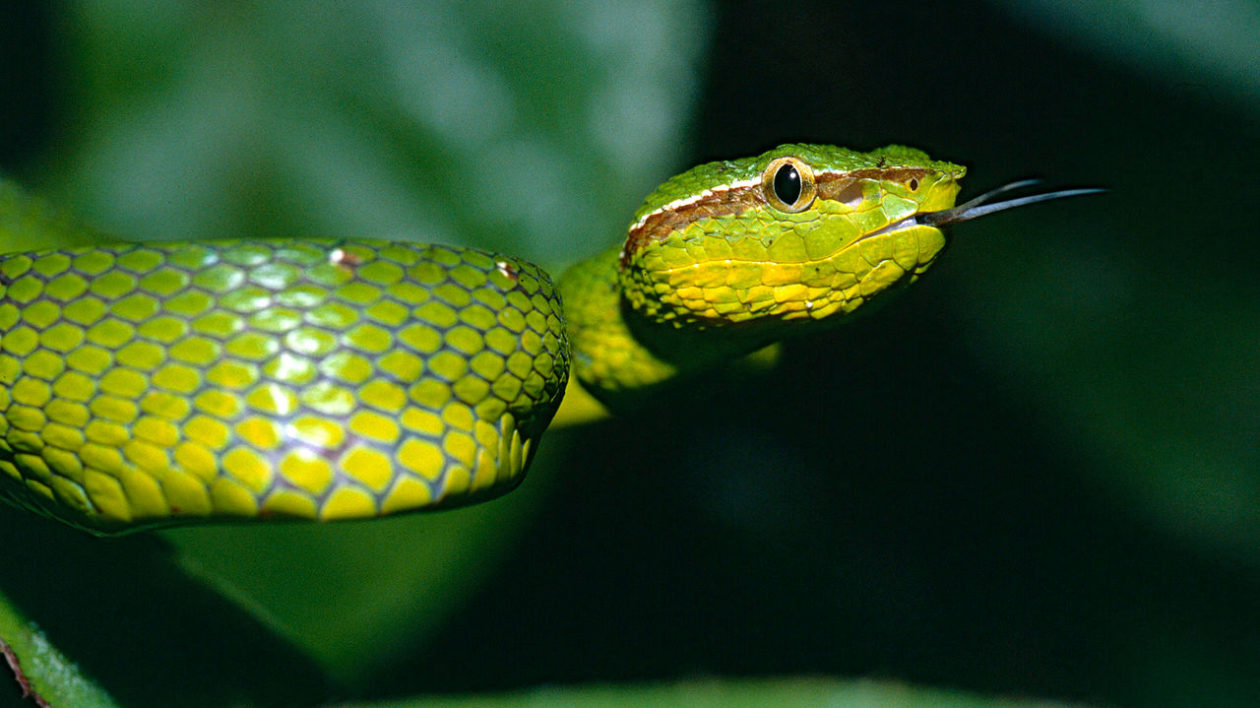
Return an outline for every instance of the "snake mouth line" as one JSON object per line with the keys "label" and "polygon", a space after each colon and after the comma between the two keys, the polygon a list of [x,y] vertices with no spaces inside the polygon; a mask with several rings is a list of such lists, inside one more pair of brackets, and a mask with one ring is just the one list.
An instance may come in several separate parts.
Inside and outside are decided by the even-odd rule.
{"label": "snake mouth line", "polygon": [[923,224],[918,218],[923,214],[916,213],[892,222],[885,226],[860,236],[851,243],[848,247],[865,240]]}

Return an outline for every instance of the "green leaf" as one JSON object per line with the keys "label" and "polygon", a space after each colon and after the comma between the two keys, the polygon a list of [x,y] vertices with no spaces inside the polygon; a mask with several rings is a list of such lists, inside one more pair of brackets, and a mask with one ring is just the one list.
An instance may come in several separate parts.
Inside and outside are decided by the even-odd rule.
{"label": "green leaf", "polygon": [[[38,697],[50,705],[71,705],[86,708],[113,708],[117,706],[106,691],[82,673],[78,667],[53,646],[47,635],[25,617],[4,595],[0,593],[0,648],[13,674],[9,685],[17,688],[24,698]],[[0,692],[0,700],[13,693],[9,687]]]}
{"label": "green leaf", "polygon": [[845,681],[808,678],[795,678],[766,680],[702,681],[660,685],[638,685],[574,688],[547,688],[497,696],[462,698],[457,697],[413,699],[390,702],[345,704],[340,708],[502,708],[517,707],[616,708],[620,706],[652,706],[664,708],[760,708],[764,706],[793,707],[837,706],[868,708],[1051,708],[1067,704],[1038,701],[987,698],[958,692],[921,689],[893,683],[866,681]]}

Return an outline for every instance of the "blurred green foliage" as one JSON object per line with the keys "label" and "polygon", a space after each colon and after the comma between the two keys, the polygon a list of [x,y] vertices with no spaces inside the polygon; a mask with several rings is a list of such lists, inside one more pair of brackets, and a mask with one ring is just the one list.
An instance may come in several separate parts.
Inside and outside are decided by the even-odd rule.
{"label": "blurred green foliage", "polygon": [[[673,171],[700,160],[751,154],[790,139],[867,148],[898,141],[970,166],[970,194],[1031,173],[1058,185],[1104,185],[1110,195],[1026,209],[964,225],[931,276],[894,304],[825,338],[790,343],[779,370],[700,390],[635,419],[549,433],[525,486],[502,500],[472,509],[355,526],[191,529],[102,542],[0,509],[0,595],[123,705],[244,705],[510,691],[546,684],[670,682],[700,676],[881,675],[921,684],[1129,706],[1258,705],[1260,691],[1260,289],[1252,271],[1260,250],[1248,221],[1260,188],[1249,176],[1260,159],[1260,8],[1242,0],[1189,5],[1160,0],[1103,3],[971,1],[934,9],[915,2],[682,5],[671,3],[178,3],[133,1],[13,6],[0,11],[0,168],[96,225],[129,238],[166,239],[294,234],[410,238],[499,248],[559,269],[615,241],[641,196]],[[976,698],[850,684],[807,694],[801,704],[990,705]],[[760,690],[734,682],[712,695],[673,695],[679,705],[719,705]],[[592,693],[534,692],[513,703],[602,705]],[[643,688],[608,692],[610,702],[660,697]]]}
{"label": "blurred green foliage", "polygon": [[[631,687],[541,688],[509,694],[475,698],[453,697],[415,699],[369,704],[381,708],[515,708],[562,706],[569,708],[613,708],[647,705],[662,708],[734,708],[844,706],[867,708],[1066,708],[1065,704],[1011,699],[988,699],[953,691],[927,691],[893,683],[868,681],[845,682],[816,679],[789,680],[696,681],[667,685],[647,685]],[[343,708],[368,708],[368,704],[348,704]]]}

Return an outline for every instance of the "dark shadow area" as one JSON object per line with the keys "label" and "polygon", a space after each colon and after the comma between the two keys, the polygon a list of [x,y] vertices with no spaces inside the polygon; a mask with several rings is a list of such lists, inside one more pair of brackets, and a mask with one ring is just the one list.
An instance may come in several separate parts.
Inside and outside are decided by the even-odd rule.
{"label": "dark shadow area", "polygon": [[392,680],[441,692],[574,683],[737,675],[823,674],[887,677],[987,692],[1133,704],[1149,689],[1128,684],[1127,662],[1156,658],[1174,638],[1208,647],[1236,672],[1260,662],[1260,641],[1248,628],[1260,626],[1260,577],[1200,557],[1096,499],[1074,473],[1082,463],[1065,442],[1049,435],[1036,413],[995,397],[955,349],[945,322],[933,317],[933,286],[924,285],[874,319],[856,323],[826,339],[793,347],[780,373],[683,400],[672,400],[628,424],[618,421],[561,436],[572,444],[559,499],[502,570],[426,651],[404,662]]}
{"label": "dark shadow area", "polygon": [[101,540],[5,506],[0,509],[0,570],[8,597],[49,636],[50,641],[125,706],[217,706],[242,704],[287,706],[317,703],[333,693],[322,673],[305,657],[219,593],[190,578],[173,563],[167,548],[157,537],[149,534]]}
{"label": "dark shadow area", "polygon": [[56,94],[55,78],[49,70],[52,63],[51,29],[53,6],[41,3],[4,3],[0,8],[0,68],[0,96],[4,96],[6,104],[0,112],[0,171],[19,172],[45,148],[53,133],[54,98]]}
{"label": "dark shadow area", "polygon": [[[634,418],[550,436],[547,444],[568,444],[563,493],[509,565],[418,655],[405,660],[384,685],[452,692],[551,684],[784,674],[867,675],[1002,694],[1078,699],[1106,705],[1247,705],[1260,695],[1260,591],[1256,568],[1232,565],[1154,527],[1100,491],[1089,473],[1096,462],[1074,420],[1053,418],[978,362],[948,303],[964,292],[958,250],[983,249],[965,230],[923,283],[877,314],[828,335],[791,344],[779,370],[755,381],[731,380],[723,390],[677,396]],[[1240,245],[1228,211],[1161,208],[1145,183],[1173,163],[1179,175],[1205,179],[1206,164],[1244,175],[1257,157],[1235,134],[1203,128],[1227,120],[1227,109],[1204,102],[1205,92],[1143,82],[1051,38],[1031,35],[983,2],[951,5],[952,25],[912,2],[721,5],[708,84],[696,128],[695,161],[756,153],[779,139],[836,142],[864,150],[893,141],[911,141],[942,159],[960,159],[974,166],[965,195],[1017,177],[1048,176],[1055,184],[1100,184],[1114,191],[1094,205],[1098,219],[1107,224],[1159,216],[1148,239],[1117,247],[1150,258],[1222,272],[1237,283],[1255,260],[1256,240]],[[1105,355],[1144,357],[1138,338]],[[938,135],[964,155],[936,155]],[[1073,327],[1047,309],[1044,328]],[[1186,233],[1203,248],[1183,249]],[[1239,248],[1250,258],[1218,256]]]}

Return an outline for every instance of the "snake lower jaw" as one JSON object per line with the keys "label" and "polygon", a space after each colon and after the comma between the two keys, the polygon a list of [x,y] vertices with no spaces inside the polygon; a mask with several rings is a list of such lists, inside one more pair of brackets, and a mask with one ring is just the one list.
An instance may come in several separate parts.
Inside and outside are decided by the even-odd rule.
{"label": "snake lower jaw", "polygon": [[[700,165],[660,185],[637,210],[623,246],[572,267],[555,287],[539,267],[501,254],[431,245],[360,241],[273,241],[111,245],[0,256],[0,498],[101,534],[198,521],[366,518],[481,501],[517,485],[572,376],[598,400],[622,410],[644,404],[659,391],[778,341],[837,325],[884,293],[918,279],[947,245],[940,227],[1018,206],[1097,190],[1068,190],[999,201],[993,197],[1029,183],[1014,183],[954,208],[963,168],[896,145],[865,153],[829,146],[791,144],[755,157]],[[0,204],[49,240],[99,243],[92,233],[60,225],[0,186]]]}

